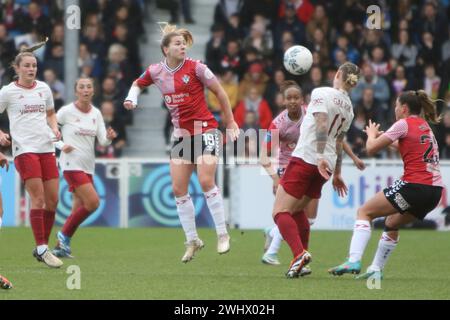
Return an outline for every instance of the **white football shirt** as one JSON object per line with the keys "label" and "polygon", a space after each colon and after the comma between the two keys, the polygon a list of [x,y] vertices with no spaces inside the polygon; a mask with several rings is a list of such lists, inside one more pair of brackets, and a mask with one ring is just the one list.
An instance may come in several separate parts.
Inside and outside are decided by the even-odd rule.
{"label": "white football shirt", "polygon": [[314,113],[321,112],[328,114],[328,137],[324,153],[324,157],[328,162],[331,168],[334,170],[337,156],[336,151],[336,138],[342,132],[347,132],[350,127],[354,116],[352,104],[348,94],[344,91],[328,87],[321,87],[313,90],[311,96],[311,100],[308,106],[306,115],[301,127],[299,141],[292,155],[302,159],[309,164],[317,165],[317,150],[316,127]]}
{"label": "white football shirt", "polygon": [[62,171],[82,171],[88,174],[94,174],[95,168],[95,139],[97,138],[100,144],[104,146],[111,144],[111,140],[107,140],[107,134],[104,121],[101,113],[94,105],[89,112],[85,113],[80,110],[72,103],[62,107],[57,113],[58,122],[61,126],[61,131],[64,144],[74,147],[75,149],[69,153],[61,152],[59,163]]}
{"label": "white football shirt", "polygon": [[13,156],[16,157],[24,153],[48,153],[55,152],[54,146],[48,133],[47,111],[54,109],[54,104],[51,90],[48,85],[44,82],[36,80],[32,87],[28,88],[21,86],[16,82],[12,82],[8,85],[4,86],[0,91],[0,113],[7,111],[10,124],[10,133],[12,141],[12,148]]}

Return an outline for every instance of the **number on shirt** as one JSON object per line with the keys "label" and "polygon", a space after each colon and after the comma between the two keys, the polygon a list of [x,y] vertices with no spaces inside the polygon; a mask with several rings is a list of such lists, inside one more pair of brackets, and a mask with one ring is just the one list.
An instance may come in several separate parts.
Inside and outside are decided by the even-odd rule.
{"label": "number on shirt", "polygon": [[206,146],[215,146],[215,138],[214,134],[204,134],[203,137],[205,145]]}
{"label": "number on shirt", "polygon": [[[338,119],[340,115],[338,113],[334,118],[332,122],[328,132],[328,137],[331,133],[334,126],[339,122]],[[341,130],[345,120],[345,118],[341,117],[340,123],[338,127],[337,126],[336,135],[335,133],[334,138],[338,138],[337,137],[341,132]]]}
{"label": "number on shirt", "polygon": [[427,163],[435,164],[439,163],[439,159],[438,155],[434,153],[435,148],[434,148],[437,143],[435,140],[434,135],[432,138],[428,135],[422,135],[420,138],[420,144],[424,144],[428,143],[429,145],[423,156],[423,161]]}

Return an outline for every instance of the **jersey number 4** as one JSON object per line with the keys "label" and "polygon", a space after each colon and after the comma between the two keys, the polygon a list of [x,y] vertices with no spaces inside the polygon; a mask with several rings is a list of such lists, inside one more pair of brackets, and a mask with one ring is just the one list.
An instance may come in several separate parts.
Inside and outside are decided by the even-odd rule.
{"label": "jersey number 4", "polygon": [[[328,132],[328,135],[329,137],[333,129],[333,127],[335,127],[339,121],[338,120],[340,116],[338,113],[334,118],[332,122]],[[346,120],[345,118],[341,117],[339,126],[337,128],[336,132],[334,136],[334,138],[338,138],[337,137],[340,133],[345,120]]]}

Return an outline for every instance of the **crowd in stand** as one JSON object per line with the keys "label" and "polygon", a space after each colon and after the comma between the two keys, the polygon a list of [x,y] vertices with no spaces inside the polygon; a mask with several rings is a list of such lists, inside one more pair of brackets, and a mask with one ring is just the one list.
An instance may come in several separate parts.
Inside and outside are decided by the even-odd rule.
{"label": "crowd in stand", "polygon": [[[348,141],[359,156],[365,156],[364,144],[365,136],[362,131],[369,118],[379,122],[384,130],[394,121],[393,104],[398,94],[405,90],[424,89],[433,99],[443,99],[437,104],[443,116],[443,122],[434,128],[443,159],[450,159],[450,43],[449,34],[450,0],[369,0],[322,1],[317,0],[218,0],[214,14],[214,23],[211,27],[211,37],[207,44],[205,58],[207,65],[216,73],[229,96],[236,120],[241,128],[267,129],[271,121],[283,108],[279,85],[286,79],[296,80],[302,86],[307,104],[311,91],[316,87],[330,85],[338,66],[346,60],[361,66],[361,79],[351,96],[355,110],[355,119],[348,135]],[[82,15],[78,64],[80,76],[94,77],[96,85],[95,106],[101,109],[107,122],[118,132],[118,136],[110,148],[97,147],[97,155],[103,157],[119,157],[126,142],[125,126],[133,124],[132,114],[125,111],[122,104],[127,89],[142,69],[139,53],[139,35],[144,35],[142,14],[145,0],[80,0]],[[5,0],[0,3],[0,87],[10,82],[15,74],[10,64],[20,47],[37,42],[48,36],[50,41],[38,53],[38,78],[47,82],[53,91],[56,109],[67,103],[64,81],[64,40],[63,1],[35,0]],[[286,72],[282,64],[283,51],[296,43],[309,48],[313,54],[314,62],[310,71],[304,76],[296,77]],[[163,7],[169,3],[173,22],[178,22],[180,9],[186,23],[195,23],[191,15],[188,0],[155,1]],[[366,28],[367,15],[366,10],[369,5],[378,5],[381,11],[381,29]],[[220,121],[220,108],[213,94],[208,94],[208,105]],[[7,132],[8,121],[5,113],[0,118],[0,128]]]}
{"label": "crowd in stand", "polygon": [[[111,158],[120,156],[126,143],[126,134],[125,127],[133,123],[132,114],[125,111],[122,104],[128,88],[141,70],[141,62],[139,54],[139,35],[144,35],[142,15],[144,0],[80,0],[81,23],[78,65],[79,76],[92,77],[96,84],[95,106],[101,110],[107,124],[117,132],[118,136],[109,147],[96,146],[97,156]],[[38,59],[38,78],[46,82],[52,88],[56,111],[63,105],[72,102],[66,100],[66,89],[64,83],[64,14],[63,1],[35,0],[6,0],[0,2],[0,87],[9,83],[14,78],[14,70],[9,66],[22,45],[29,46],[48,37],[49,39],[45,47],[36,52]],[[7,115],[3,113],[0,117],[0,128],[6,132],[9,128]]]}
{"label": "crowd in stand", "polygon": [[[359,156],[365,157],[365,135],[362,130],[370,118],[381,124],[384,130],[394,122],[393,106],[397,96],[401,91],[423,89],[434,99],[443,99],[438,104],[439,111],[443,114],[443,122],[438,126],[434,127],[441,151],[441,158],[450,160],[450,45],[449,32],[450,2],[446,0],[357,1],[353,0],[338,1],[288,0],[219,0],[215,8],[214,23],[211,27],[211,37],[206,46],[205,60],[209,67],[217,74],[230,98],[239,127],[267,129],[271,121],[283,108],[279,88],[284,79],[294,79],[302,86],[307,103],[313,88],[331,84],[338,66],[347,60],[361,66],[361,80],[351,95],[355,110],[355,120],[348,134],[348,141]],[[282,66],[283,51],[295,44],[300,44],[309,48],[313,54],[313,66],[305,76],[297,77],[288,74]],[[371,4],[380,7],[380,29],[370,29],[365,26],[369,15],[365,11]],[[220,120],[217,102],[209,94],[208,104]]]}

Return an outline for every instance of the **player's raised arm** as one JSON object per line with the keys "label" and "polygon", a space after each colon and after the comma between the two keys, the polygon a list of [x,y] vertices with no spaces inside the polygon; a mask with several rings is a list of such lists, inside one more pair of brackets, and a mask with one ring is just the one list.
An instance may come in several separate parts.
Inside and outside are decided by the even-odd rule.
{"label": "player's raised arm", "polygon": [[344,142],[345,132],[341,132],[337,138],[336,141],[336,152],[337,156],[335,168],[333,175],[333,187],[336,192],[342,197],[346,195],[348,190],[347,187],[344,182],[341,175],[342,159],[343,144]]}
{"label": "player's raised arm", "polygon": [[137,83],[137,81],[134,81],[129,91],[127,96],[124,101],[123,106],[128,110],[132,110],[136,108],[138,103],[138,97],[141,93],[141,89]]}

